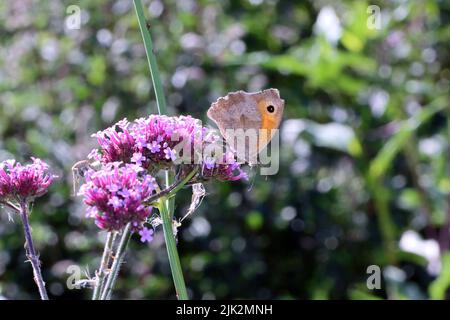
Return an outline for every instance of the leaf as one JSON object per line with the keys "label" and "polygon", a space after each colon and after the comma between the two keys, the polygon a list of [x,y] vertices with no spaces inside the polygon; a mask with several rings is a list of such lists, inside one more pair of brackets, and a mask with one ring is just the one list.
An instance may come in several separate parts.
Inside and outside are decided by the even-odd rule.
{"label": "leaf", "polygon": [[348,49],[355,52],[359,52],[363,49],[364,45],[364,44],[356,35],[351,32],[347,31],[345,31],[342,36],[341,41],[344,46]]}
{"label": "leaf", "polygon": [[106,63],[103,57],[99,55],[95,56],[93,56],[89,61],[89,68],[87,77],[89,82],[94,85],[98,85],[102,84],[105,80],[106,72]]}
{"label": "leaf", "polygon": [[266,61],[261,64],[266,68],[273,69],[282,72],[287,72],[292,73],[298,75],[306,75],[308,71],[308,67],[297,58],[291,55],[277,55],[279,56],[274,56],[270,58]]}
{"label": "leaf", "polygon": [[428,106],[423,108],[418,114],[411,118],[402,122],[398,131],[388,140],[371,163],[369,171],[371,178],[375,179],[381,177],[387,170],[392,163],[397,154],[400,152],[409,140],[413,133],[423,124],[430,120],[432,116],[441,111],[446,107],[446,100],[443,96],[435,100]]}
{"label": "leaf", "polygon": [[447,290],[450,286],[450,253],[446,253],[442,258],[442,269],[441,273],[437,279],[430,284],[429,289],[429,293],[431,298],[437,300],[441,300],[445,299],[445,294]]}

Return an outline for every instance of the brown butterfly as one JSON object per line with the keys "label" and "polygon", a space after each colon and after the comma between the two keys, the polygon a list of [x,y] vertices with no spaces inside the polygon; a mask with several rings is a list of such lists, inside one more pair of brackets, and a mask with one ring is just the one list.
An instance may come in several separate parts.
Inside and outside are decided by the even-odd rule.
{"label": "brown butterfly", "polygon": [[269,143],[280,124],[282,118],[284,107],[284,100],[280,98],[279,90],[275,89],[269,89],[258,92],[252,93],[240,91],[230,93],[224,97],[222,97],[212,104],[207,113],[208,117],[216,123],[222,135],[230,147],[236,152],[239,159],[252,164],[256,163],[255,159],[259,152]]}

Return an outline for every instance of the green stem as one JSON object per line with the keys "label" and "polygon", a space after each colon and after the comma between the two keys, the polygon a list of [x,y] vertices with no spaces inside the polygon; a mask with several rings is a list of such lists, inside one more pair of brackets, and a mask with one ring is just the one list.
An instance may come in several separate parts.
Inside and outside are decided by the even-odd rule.
{"label": "green stem", "polygon": [[390,211],[389,206],[389,192],[383,185],[379,178],[370,178],[370,176],[367,180],[369,189],[371,193],[375,203],[375,207],[377,208],[378,222],[379,227],[386,251],[387,260],[389,264],[397,264],[397,259],[396,252],[395,241],[397,230]]}
{"label": "green stem", "polygon": [[167,113],[166,105],[163,88],[159,73],[159,69],[157,64],[151,37],[149,32],[144,14],[142,5],[140,0],[133,0],[139,24],[140,29],[143,39],[151,75],[157,102],[158,109],[159,115]]}
{"label": "green stem", "polygon": [[[171,220],[172,219],[174,214],[174,210],[175,204],[174,205],[175,197],[176,196],[171,196],[173,197],[168,197],[166,203],[167,201],[167,206],[170,216]],[[174,175],[172,172],[168,171],[165,172],[166,186],[170,186],[172,183],[174,179]],[[186,183],[188,181],[187,179]]]}
{"label": "green stem", "polygon": [[[423,213],[424,212],[428,227],[429,229],[433,224],[433,201],[428,192],[420,183],[420,178],[421,174],[420,169],[420,156],[416,147],[418,144],[416,132],[413,131],[408,139],[409,143],[405,143],[403,153],[405,157],[406,164],[409,169],[413,186],[418,192],[418,194],[422,208]],[[405,110],[401,108],[395,108],[398,118],[404,121],[408,121],[408,116]]]}
{"label": "green stem", "polygon": [[[110,253],[107,257],[105,264],[105,265],[108,269],[114,256],[114,245],[116,242],[117,237],[118,233],[116,232],[113,233],[111,248]],[[101,299],[101,296],[105,288],[107,277],[109,275],[110,271],[109,269],[106,273],[105,271],[105,277],[102,284],[101,284],[99,296],[99,299]]]}
{"label": "green stem", "polygon": [[[175,240],[172,229],[172,220],[174,209],[174,196],[169,199],[165,197],[164,200],[160,200],[161,213],[163,221],[164,236],[169,256],[169,260],[176,290],[179,299],[188,299],[185,285],[182,273]],[[140,0],[133,0],[140,29],[143,39],[151,75],[157,103],[159,115],[167,113],[166,103],[163,88],[150,34],[147,25],[144,14],[142,5]],[[171,173],[172,172],[166,171],[166,188],[170,186],[173,180]]]}
{"label": "green stem", "polygon": [[169,199],[175,195],[182,187],[186,185],[194,175],[198,172],[198,168],[194,168],[188,175],[181,180],[179,180],[174,183],[165,189],[152,196],[145,201],[146,204],[151,204],[159,199],[164,196],[165,196]]}
{"label": "green stem", "polygon": [[115,285],[121,265],[122,265],[125,254],[127,248],[132,234],[131,229],[131,223],[128,223],[123,230],[119,245],[115,254],[114,261],[112,265],[110,274],[105,285],[105,287],[101,295],[101,300],[109,300]]}
{"label": "green stem", "polygon": [[92,300],[99,300],[106,276],[106,270],[108,266],[108,264],[109,258],[112,252],[112,246],[114,237],[112,232],[108,232],[101,261],[99,270],[98,271],[97,278],[98,280],[94,288],[94,290]]}
{"label": "green stem", "polygon": [[163,222],[163,228],[167,251],[168,253],[170,266],[178,300],[188,300],[188,297],[183,275],[179,258],[178,252],[176,246],[176,241],[173,233],[172,218],[171,214],[168,209],[169,203],[167,198],[161,198],[159,208]]}

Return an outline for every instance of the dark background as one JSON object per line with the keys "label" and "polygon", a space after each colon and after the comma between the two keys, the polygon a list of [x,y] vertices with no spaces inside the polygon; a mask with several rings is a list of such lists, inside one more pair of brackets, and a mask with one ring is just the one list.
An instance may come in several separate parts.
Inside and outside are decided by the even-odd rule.
{"label": "dark background", "polygon": [[[443,299],[450,284],[449,225],[450,206],[449,149],[449,80],[450,3],[446,1],[286,1],[267,0],[217,1],[144,1],[171,115],[186,114],[206,120],[206,110],[213,101],[231,91],[278,88],[286,102],[284,120],[281,126],[281,165],[277,176],[251,178],[249,182],[208,183],[207,196],[199,209],[180,229],[179,248],[185,279],[192,299],[248,298],[305,299]],[[50,163],[59,178],[47,195],[37,201],[30,219],[51,298],[89,299],[90,290],[70,290],[66,288],[67,266],[74,265],[89,269],[91,277],[99,264],[104,236],[90,220],[85,219],[81,199],[73,197],[71,166],[85,157],[96,142],[90,135],[125,117],[131,120],[157,111],[144,49],[132,1],[44,1],[22,0],[0,2],[0,160],[12,158],[25,162],[35,155]],[[175,298],[162,232],[159,228],[153,244],[143,245],[134,237],[113,298],[148,299]],[[30,265],[24,262],[23,235],[19,220],[2,209],[0,215],[0,297],[7,299],[38,299]],[[79,31],[65,28],[66,8],[72,4],[80,6],[82,23]],[[381,290],[368,290],[366,267],[377,264],[382,270]],[[370,3],[381,7],[381,29],[369,29]],[[188,207],[191,194],[187,188],[177,198],[176,215],[182,216]]]}

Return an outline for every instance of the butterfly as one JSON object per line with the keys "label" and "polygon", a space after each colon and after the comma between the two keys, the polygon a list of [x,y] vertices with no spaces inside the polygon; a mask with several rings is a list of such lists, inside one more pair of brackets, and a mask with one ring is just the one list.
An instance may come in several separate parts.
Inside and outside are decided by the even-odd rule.
{"label": "butterfly", "polygon": [[270,142],[279,126],[282,118],[285,102],[281,98],[278,90],[273,88],[262,91],[251,93],[240,91],[230,93],[225,96],[220,98],[212,104],[207,113],[208,117],[216,123],[222,135],[229,146],[236,154],[239,160],[252,164],[257,163],[257,156],[261,151]]}

